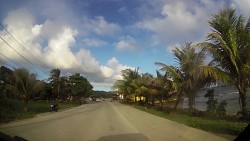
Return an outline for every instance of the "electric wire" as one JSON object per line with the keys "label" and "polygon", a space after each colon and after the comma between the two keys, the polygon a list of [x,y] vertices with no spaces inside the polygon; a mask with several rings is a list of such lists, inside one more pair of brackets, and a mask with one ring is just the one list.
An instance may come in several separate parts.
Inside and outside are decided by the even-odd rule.
{"label": "electric wire", "polygon": [[[10,64],[5,62],[1,60],[2,63],[6,65],[3,66],[8,66],[10,68],[14,69],[15,71],[16,67],[20,68],[24,68],[28,70],[32,70],[33,69],[28,69],[22,66],[21,66],[15,62],[13,61],[5,55],[1,53],[0,52],[0,56],[1,56],[13,64],[14,64],[14,66],[10,65]],[[36,73],[36,75],[40,77],[40,78],[47,79],[47,77],[43,76],[40,74]]]}
{"label": "electric wire", "polygon": [[[7,66],[8,66],[13,69],[15,70],[17,66],[19,68],[24,68],[28,70],[32,70],[31,68],[28,69],[22,66],[21,66],[9,58],[5,55],[0,52],[0,55],[6,59],[7,60],[14,64],[14,66],[11,65],[3,61],[0,62],[2,62]],[[47,79],[47,77],[45,77],[45,76],[38,73],[35,74],[41,78],[43,78],[43,80]],[[35,73],[36,71],[33,70]]]}
{"label": "electric wire", "polygon": [[[40,63],[46,68],[49,68],[51,70],[53,69],[44,61],[36,57],[32,51],[27,49],[24,45],[24,42],[21,40],[19,39],[18,41],[18,37],[15,37],[6,30],[4,28],[2,24],[0,22],[0,27],[3,32],[13,40],[14,40],[14,41],[16,44],[24,49],[29,52],[34,59],[35,60]],[[12,33],[16,36],[18,35],[14,34],[16,33],[12,31]]]}
{"label": "electric wire", "polygon": [[5,40],[0,36],[0,37],[5,44],[6,44],[15,52],[22,58],[26,61],[28,62],[36,68],[45,74],[48,75],[47,72],[44,71],[38,67],[30,61],[27,59],[16,50]]}

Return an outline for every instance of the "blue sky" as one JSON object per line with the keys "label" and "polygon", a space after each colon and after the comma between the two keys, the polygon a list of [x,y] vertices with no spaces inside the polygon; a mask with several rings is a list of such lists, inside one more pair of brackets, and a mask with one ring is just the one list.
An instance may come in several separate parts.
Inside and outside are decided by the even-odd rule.
{"label": "blue sky", "polygon": [[131,0],[31,0],[0,0],[0,17],[1,27],[0,35],[3,40],[0,40],[0,64],[8,66],[12,68],[24,67],[28,69],[32,72],[36,72],[39,78],[44,79],[48,78],[49,73],[52,68],[59,68],[64,76],[73,73],[80,73],[86,77],[94,87],[95,90],[111,90],[111,87],[116,80],[121,78],[121,70],[128,68],[135,68],[139,67],[140,72],[145,73],[150,73],[154,75],[157,68],[153,62],[160,62],[171,65],[175,65],[174,58],[170,50],[175,47],[180,47],[186,42],[191,42],[196,43],[205,40],[207,33],[211,31],[207,22],[211,16],[213,14],[225,6],[231,6],[237,9],[238,14],[242,14],[246,17],[250,17],[250,0],[226,0],[222,1],[214,0]]}

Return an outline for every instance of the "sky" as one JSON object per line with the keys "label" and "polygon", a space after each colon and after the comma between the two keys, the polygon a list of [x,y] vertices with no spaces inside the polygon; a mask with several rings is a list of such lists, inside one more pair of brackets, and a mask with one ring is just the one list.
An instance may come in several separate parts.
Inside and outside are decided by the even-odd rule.
{"label": "sky", "polygon": [[246,18],[250,18],[250,0],[21,0],[0,0],[0,64],[14,69],[23,67],[38,75],[38,78],[46,80],[49,76],[50,71],[55,68],[60,69],[62,75],[68,76],[75,73],[79,73],[88,79],[93,86],[95,90],[101,90],[110,91],[115,81],[122,78],[121,71],[128,68],[132,69],[139,68],[140,73],[152,73],[154,76],[158,67],[154,62],[160,62],[169,65],[176,65],[175,59],[171,51],[175,47],[181,47],[187,42],[197,43],[206,40],[206,36],[211,30],[208,23],[210,17],[224,7],[229,6],[235,8],[238,14],[242,14]]}

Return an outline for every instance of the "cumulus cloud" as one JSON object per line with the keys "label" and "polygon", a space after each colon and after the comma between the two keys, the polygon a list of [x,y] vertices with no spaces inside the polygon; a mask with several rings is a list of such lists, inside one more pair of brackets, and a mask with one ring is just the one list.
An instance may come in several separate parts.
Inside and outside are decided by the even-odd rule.
{"label": "cumulus cloud", "polygon": [[218,10],[222,4],[218,2],[213,1],[209,1],[203,0],[198,3],[194,1],[187,1],[183,0],[177,1],[169,1],[167,0],[162,2],[162,6],[161,11],[158,16],[151,17],[147,16],[135,24],[135,27],[141,29],[145,30],[150,31],[154,34],[154,42],[156,38],[162,43],[169,44],[182,43],[204,38],[206,34],[209,30],[208,22],[210,16],[213,12]]}
{"label": "cumulus cloud", "polygon": [[6,18],[4,19],[3,24],[7,26],[7,30],[10,31],[15,31],[16,34],[22,38],[22,41],[27,42],[28,42],[28,40],[32,39],[32,35],[33,36],[31,33],[33,32],[29,29],[32,29],[34,24],[35,20],[33,16],[28,10],[21,8],[22,9],[18,9],[9,13],[8,14]]}
{"label": "cumulus cloud", "polygon": [[89,50],[84,49],[80,49],[75,55],[78,61],[80,61],[80,66],[79,66],[83,73],[90,74],[96,74],[100,72],[100,65],[98,61],[94,58]]}
{"label": "cumulus cloud", "polygon": [[77,61],[75,57],[73,52],[70,49],[70,48],[75,42],[74,36],[76,35],[76,31],[74,31],[68,27],[64,27],[62,33],[59,32],[55,38],[51,38],[49,41],[48,46],[45,50],[44,54],[46,61],[50,64],[54,64],[54,66],[60,68],[64,69],[68,69],[77,64]]}
{"label": "cumulus cloud", "polygon": [[104,77],[108,78],[112,77],[112,76],[114,72],[115,71],[110,68],[106,66],[101,66],[101,68],[100,68],[104,76]]}
{"label": "cumulus cloud", "polygon": [[41,31],[42,25],[35,25],[31,30],[34,36],[39,35]]}
{"label": "cumulus cloud", "polygon": [[124,65],[123,65],[114,57],[111,58],[111,59],[107,61],[106,66],[101,66],[101,72],[105,77],[104,81],[98,83],[94,82],[91,82],[91,84],[95,84],[93,85],[100,87],[105,87],[103,86],[109,87],[111,88],[115,82],[117,80],[118,80],[122,79],[121,72],[123,70],[127,69],[131,68],[129,69],[133,69],[135,68],[130,66]]}
{"label": "cumulus cloud", "polygon": [[116,49],[119,51],[123,51],[127,50],[131,51],[135,51],[139,49],[139,45],[137,43],[135,39],[129,36],[128,36],[124,39],[123,39],[116,43]]}
{"label": "cumulus cloud", "polygon": [[[38,34],[38,30],[36,26],[34,26],[35,20],[32,14],[30,14],[28,10],[22,8],[14,11],[10,12],[4,20],[3,22],[7,32],[2,32],[0,35],[1,37],[4,41],[1,40],[2,48],[0,48],[0,52],[4,54],[6,56],[5,59],[14,61],[21,66],[23,65],[21,64],[27,65],[27,61],[22,58],[19,54],[20,54],[28,57],[26,58],[30,60],[30,62],[35,63],[36,60],[32,59],[31,58],[30,50],[32,50],[33,54],[38,57],[41,56],[41,45],[36,43],[34,45],[32,42],[34,39],[35,34]],[[26,46],[22,46],[23,44],[24,42]],[[10,33],[12,35],[7,35]],[[8,44],[4,43],[7,42]]]}
{"label": "cumulus cloud", "polygon": [[[6,35],[1,33],[1,37],[12,46],[21,54],[37,66],[47,70],[49,72],[48,68],[45,68],[41,63],[37,61],[29,54],[28,50],[32,52],[36,57],[36,59],[43,60],[47,64],[53,68],[59,68],[63,72],[68,72],[73,73],[78,72],[84,74],[89,80],[92,84],[99,85],[112,86],[115,80],[120,78],[121,69],[127,68],[129,66],[125,66],[119,63],[117,59],[113,58],[108,61],[106,65],[101,65],[91,53],[88,49],[80,48],[79,50],[73,49],[76,42],[76,38],[78,35],[78,31],[69,26],[57,21],[51,20],[46,20],[38,24],[35,20],[33,16],[28,10],[24,9],[18,9],[8,14],[4,21],[5,26],[7,31],[11,34],[16,34],[23,43],[26,49],[17,44]],[[98,18],[94,20],[91,20],[92,24],[96,22],[101,24],[94,29],[98,34],[111,34],[116,31],[119,27],[114,24],[109,24],[102,18]],[[4,53],[8,58],[17,62],[21,60],[23,61],[21,64],[26,61],[19,58],[22,58],[2,41],[1,42],[2,48],[0,48],[1,53]],[[98,46],[105,45],[106,42],[96,39],[91,38],[87,38],[83,40],[87,45],[92,46]]]}
{"label": "cumulus cloud", "polygon": [[114,70],[113,77],[114,80],[121,79],[122,79],[121,76],[121,71],[127,69],[135,69],[135,68],[131,66],[123,65],[120,63],[119,62],[114,56],[112,59],[111,57],[111,59],[107,61],[107,66]]}

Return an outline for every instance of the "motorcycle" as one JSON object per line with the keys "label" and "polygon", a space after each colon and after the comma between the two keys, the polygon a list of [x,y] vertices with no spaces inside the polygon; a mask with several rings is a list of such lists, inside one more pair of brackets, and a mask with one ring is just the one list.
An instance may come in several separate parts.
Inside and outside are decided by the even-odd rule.
{"label": "motorcycle", "polygon": [[58,110],[58,105],[56,103],[52,103],[50,106],[50,112],[55,111],[57,112]]}

